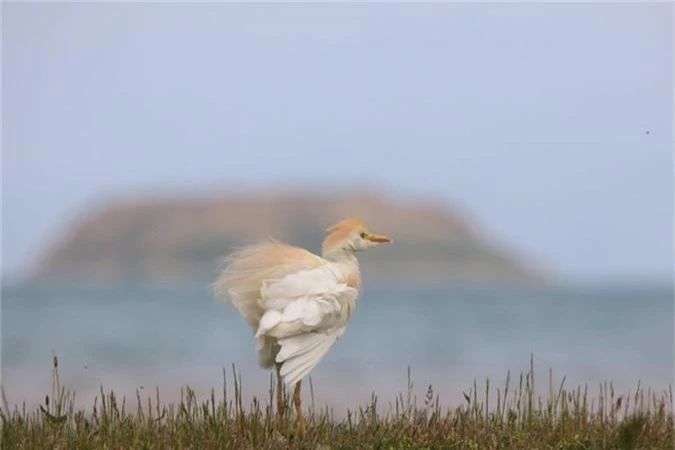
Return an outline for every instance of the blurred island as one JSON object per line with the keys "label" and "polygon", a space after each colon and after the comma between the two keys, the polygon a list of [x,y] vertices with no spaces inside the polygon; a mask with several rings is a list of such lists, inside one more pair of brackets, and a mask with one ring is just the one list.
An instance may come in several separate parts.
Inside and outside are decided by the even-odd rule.
{"label": "blurred island", "polygon": [[336,196],[286,194],[273,195],[228,195],[217,198],[123,201],[109,203],[77,220],[40,262],[32,278],[36,281],[52,281],[96,283],[176,283],[213,281],[218,269],[218,260],[237,246],[270,237],[319,252],[326,227],[346,217],[358,217],[365,221],[371,231],[391,236],[396,242],[361,255],[360,260],[365,279],[372,283],[439,285],[455,283],[496,283],[541,284],[546,278],[519,258],[481,236],[477,228],[457,213],[438,206],[417,201],[404,202],[371,195],[348,195]]}

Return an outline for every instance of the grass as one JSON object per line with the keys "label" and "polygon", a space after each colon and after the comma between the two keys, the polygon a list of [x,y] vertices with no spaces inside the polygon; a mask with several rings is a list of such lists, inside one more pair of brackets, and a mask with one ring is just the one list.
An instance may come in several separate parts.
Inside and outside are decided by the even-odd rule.
{"label": "grass", "polygon": [[508,373],[503,384],[495,386],[488,380],[480,388],[476,382],[464,395],[465,404],[445,409],[430,385],[419,405],[413,393],[410,371],[407,392],[399,395],[394,403],[383,409],[374,393],[369,404],[348,412],[345,419],[336,422],[330,410],[314,411],[312,400],[306,414],[308,433],[302,438],[297,432],[292,414],[279,427],[274,414],[274,384],[270,378],[269,397],[244,406],[241,395],[241,375],[234,370],[228,375],[223,371],[223,390],[217,394],[213,389],[209,398],[199,400],[190,388],[182,389],[180,403],[162,404],[158,391],[154,397],[142,398],[138,390],[135,399],[120,398],[113,393],[102,390],[89,411],[77,410],[74,406],[75,395],[61,386],[58,374],[58,360],[54,358],[52,394],[46,396],[44,404],[34,411],[27,411],[25,406],[9,408],[3,391],[2,424],[2,449],[213,449],[217,448],[260,449],[294,448],[307,449],[423,449],[672,449],[674,440],[672,387],[659,394],[639,387],[629,395],[616,395],[611,384],[602,383],[594,397],[590,395],[587,386],[568,390],[563,383],[553,387],[551,372],[545,398],[536,395],[533,363],[529,371],[514,379]]}

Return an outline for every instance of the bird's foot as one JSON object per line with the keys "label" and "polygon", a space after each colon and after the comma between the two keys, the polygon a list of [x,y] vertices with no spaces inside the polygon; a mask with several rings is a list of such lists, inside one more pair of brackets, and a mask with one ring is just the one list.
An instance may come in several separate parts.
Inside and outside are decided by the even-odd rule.
{"label": "bird's foot", "polygon": [[300,417],[298,421],[299,430],[300,436],[304,438],[306,436],[307,432],[306,426],[304,420],[304,418]]}

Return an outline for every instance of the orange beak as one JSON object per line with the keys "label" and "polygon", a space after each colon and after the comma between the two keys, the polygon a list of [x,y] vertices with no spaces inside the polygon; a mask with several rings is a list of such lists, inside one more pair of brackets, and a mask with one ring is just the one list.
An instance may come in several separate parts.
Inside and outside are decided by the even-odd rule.
{"label": "orange beak", "polygon": [[366,239],[372,242],[381,243],[388,243],[392,242],[392,239],[388,237],[383,235],[369,234]]}

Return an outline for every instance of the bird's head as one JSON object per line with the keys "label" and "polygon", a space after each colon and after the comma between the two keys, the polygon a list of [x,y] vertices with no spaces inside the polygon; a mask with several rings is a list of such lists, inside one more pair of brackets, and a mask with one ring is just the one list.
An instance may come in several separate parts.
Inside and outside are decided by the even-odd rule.
{"label": "bird's head", "polygon": [[353,253],[364,250],[385,243],[389,243],[393,240],[386,236],[372,233],[368,230],[364,223],[357,219],[345,219],[327,229],[327,235],[323,243],[322,252],[324,256],[332,254],[337,254],[346,252]]}

